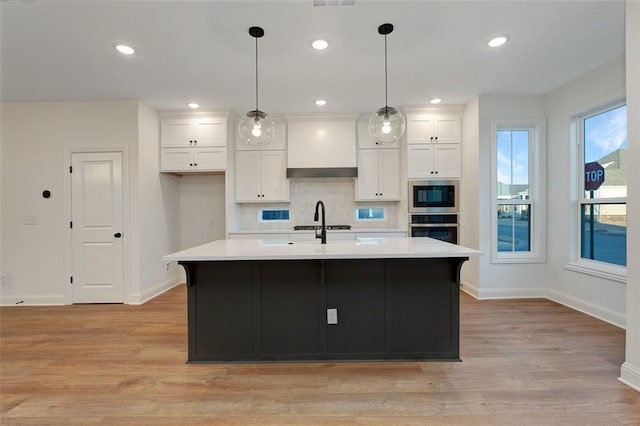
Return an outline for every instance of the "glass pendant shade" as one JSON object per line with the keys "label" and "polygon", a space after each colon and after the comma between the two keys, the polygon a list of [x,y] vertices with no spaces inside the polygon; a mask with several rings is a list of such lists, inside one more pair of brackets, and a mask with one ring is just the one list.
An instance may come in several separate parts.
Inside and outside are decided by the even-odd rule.
{"label": "glass pendant shade", "polygon": [[265,145],[271,142],[275,134],[275,125],[274,121],[258,108],[258,39],[264,36],[264,30],[260,27],[251,27],[249,30],[249,35],[255,38],[255,84],[256,90],[255,94],[256,106],[254,110],[249,111],[239,120],[237,128],[239,136],[244,143],[259,146]]}
{"label": "glass pendant shade", "polygon": [[403,114],[399,112],[396,108],[388,106],[387,101],[387,35],[393,31],[393,25],[389,23],[379,25],[378,32],[380,35],[384,35],[385,45],[385,106],[377,110],[371,117],[369,121],[368,130],[370,135],[374,141],[380,144],[398,142],[405,132],[406,124],[406,120]]}
{"label": "glass pendant shade", "polygon": [[258,110],[248,111],[239,121],[237,127],[239,136],[244,143],[259,146],[269,144],[275,135],[275,122],[263,112]]}
{"label": "glass pendant shade", "polygon": [[368,128],[369,133],[373,140],[379,143],[389,143],[398,142],[403,135],[406,128],[406,120],[403,114],[397,111],[395,108],[386,106],[379,109],[370,117]]}

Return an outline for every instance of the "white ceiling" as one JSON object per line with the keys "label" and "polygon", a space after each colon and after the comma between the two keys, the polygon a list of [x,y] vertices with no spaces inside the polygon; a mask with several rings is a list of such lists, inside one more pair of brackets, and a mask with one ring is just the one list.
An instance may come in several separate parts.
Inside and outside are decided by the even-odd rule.
{"label": "white ceiling", "polygon": [[[53,101],[137,98],[157,109],[186,109],[186,103],[194,99],[206,109],[230,109],[240,113],[254,108],[255,40],[247,34],[249,26],[263,26],[266,35],[259,40],[260,108],[268,113],[371,112],[384,105],[384,38],[377,33],[377,27],[384,22],[394,23],[395,31],[388,36],[389,78],[389,104],[395,106],[424,105],[432,96],[443,96],[445,104],[464,104],[477,94],[542,94],[624,53],[624,1],[442,1],[389,1],[355,0],[355,6],[313,7],[313,0],[287,1],[205,1],[3,0],[1,12],[1,101]],[[127,42],[140,50],[136,56],[124,57],[111,48],[114,42]],[[506,33],[512,38],[503,48],[492,50],[485,45],[490,36]],[[315,36],[325,37],[332,43],[326,51],[312,51],[309,44]],[[322,110],[312,102],[319,97],[329,102]]]}

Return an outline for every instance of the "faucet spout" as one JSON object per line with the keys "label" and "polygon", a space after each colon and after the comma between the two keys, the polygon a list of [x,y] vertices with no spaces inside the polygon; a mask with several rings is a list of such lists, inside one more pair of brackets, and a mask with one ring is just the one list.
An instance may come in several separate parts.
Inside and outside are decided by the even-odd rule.
{"label": "faucet spout", "polygon": [[326,234],[325,211],[325,206],[322,200],[319,200],[316,204],[315,208],[314,219],[317,222],[319,219],[319,212],[318,210],[320,206],[321,208],[322,217],[321,228],[319,235],[317,229],[315,237],[321,239],[321,244],[326,244]]}

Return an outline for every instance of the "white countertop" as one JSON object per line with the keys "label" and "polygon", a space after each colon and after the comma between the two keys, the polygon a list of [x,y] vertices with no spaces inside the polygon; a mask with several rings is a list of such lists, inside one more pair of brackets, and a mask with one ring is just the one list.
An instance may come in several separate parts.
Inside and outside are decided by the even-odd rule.
{"label": "white countertop", "polygon": [[[314,233],[314,230],[294,230],[292,226],[291,228],[277,229],[246,229],[227,232],[231,235],[236,234],[286,234],[284,233],[293,234]],[[351,229],[337,230],[327,230],[328,233],[406,233],[406,230],[391,228],[356,228],[352,227]]]}
{"label": "white countertop", "polygon": [[267,240],[254,239],[234,240],[219,240],[167,255],[163,257],[163,261],[214,261],[237,260],[292,260],[315,259],[364,259],[387,258],[432,258],[455,257],[475,257],[483,255],[480,251],[429,238],[422,237],[418,238],[358,238],[353,240],[337,241],[331,241],[326,244],[321,244],[319,240],[311,241]]}

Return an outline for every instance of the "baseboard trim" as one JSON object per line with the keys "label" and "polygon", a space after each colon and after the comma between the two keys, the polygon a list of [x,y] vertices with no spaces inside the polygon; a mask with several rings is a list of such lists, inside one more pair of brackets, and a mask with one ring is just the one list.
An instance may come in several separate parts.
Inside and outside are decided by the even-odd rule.
{"label": "baseboard trim", "polygon": [[537,298],[546,298],[544,289],[538,288],[512,289],[502,289],[496,288],[480,289],[468,283],[463,282],[461,285],[461,289],[473,297],[479,300],[504,299],[514,299]]}
{"label": "baseboard trim", "polygon": [[551,300],[581,312],[611,324],[624,329],[626,328],[626,316],[623,314],[601,306],[592,303],[579,298],[548,289],[546,292],[546,297]]}
{"label": "baseboard trim", "polygon": [[545,298],[601,320],[624,329],[626,326],[626,316],[623,314],[578,298],[571,296],[552,290],[539,288],[519,289],[500,289],[494,288],[482,289],[465,282],[461,282],[461,290],[478,300],[507,299],[530,298]]}
{"label": "baseboard trim", "polygon": [[160,295],[169,290],[181,284],[182,281],[178,278],[172,278],[172,279],[162,282],[153,288],[146,291],[140,294],[132,294],[129,299],[129,304],[134,305],[140,305],[145,303]]}
{"label": "baseboard trim", "polygon": [[0,297],[0,306],[49,306],[64,305],[67,303],[64,295],[55,296],[33,295],[24,295],[22,296],[4,296]]}
{"label": "baseboard trim", "polygon": [[624,362],[621,368],[621,374],[618,380],[635,390],[640,392],[640,368],[636,367],[632,365],[627,362]]}

